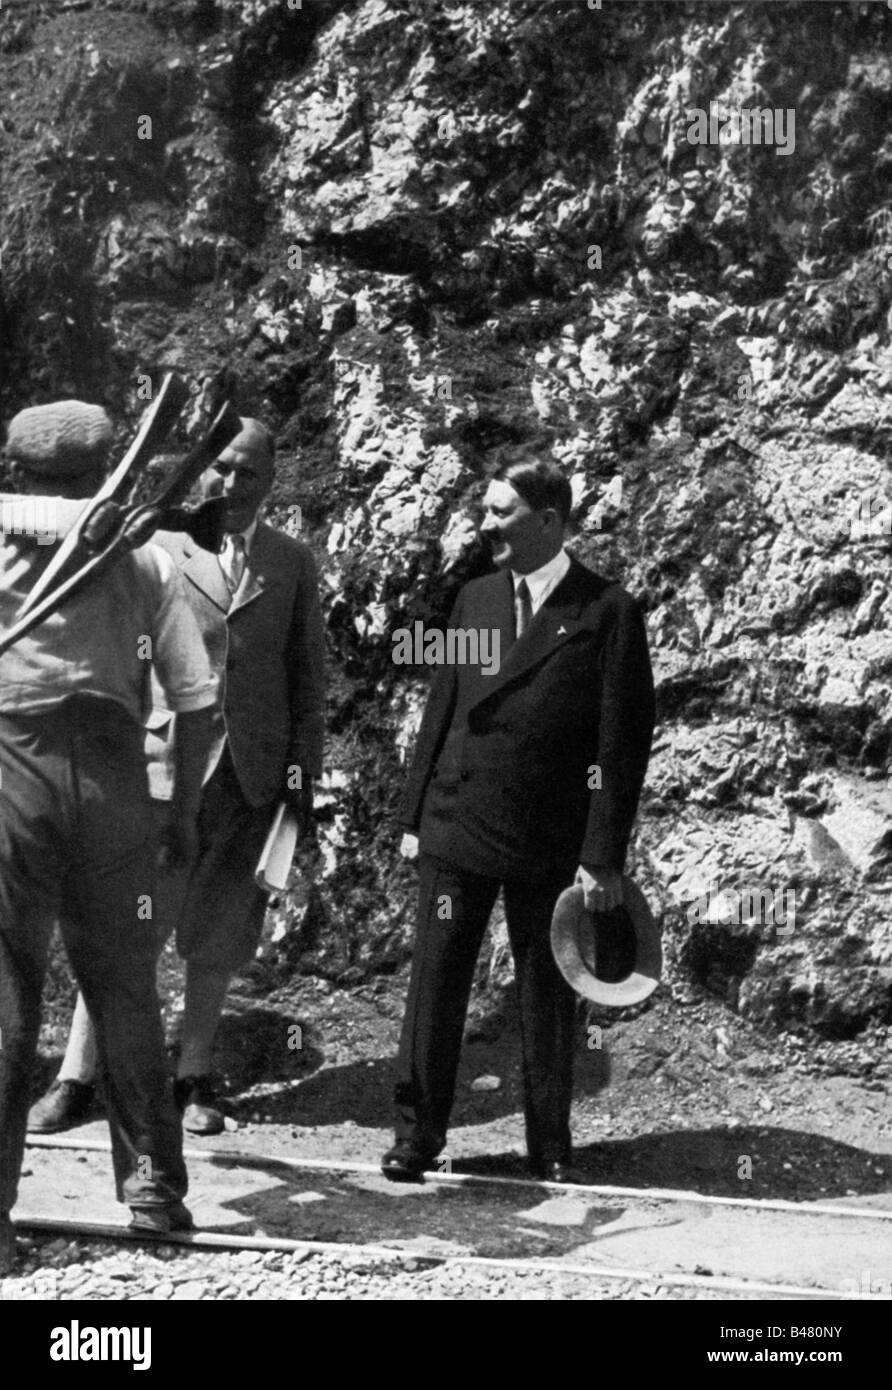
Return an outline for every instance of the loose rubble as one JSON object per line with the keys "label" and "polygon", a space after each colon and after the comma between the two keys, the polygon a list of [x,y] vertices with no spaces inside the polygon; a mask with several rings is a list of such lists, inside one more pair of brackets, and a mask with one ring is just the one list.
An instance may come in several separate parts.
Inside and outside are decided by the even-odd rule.
{"label": "loose rubble", "polygon": [[173,1246],[109,1254],[107,1243],[39,1239],[31,1242],[25,1270],[20,1275],[0,1281],[0,1299],[128,1301],[305,1300],[392,1300],[655,1299],[723,1298],[731,1295],[683,1289],[654,1282],[593,1279],[520,1270],[503,1272],[448,1263],[424,1267],[424,1260],[395,1264],[371,1261],[360,1254],[288,1254],[255,1252],[185,1254]]}
{"label": "loose rubble", "polygon": [[[54,394],[102,396],[126,435],[140,409],[139,373],[177,366],[195,382],[191,426],[227,392],[270,420],[281,443],[273,519],[311,542],[320,564],[332,665],[330,775],[322,790],[317,862],[274,911],[280,961],[349,986],[405,962],[412,931],[412,869],[398,861],[393,813],[424,695],[422,674],[393,665],[393,630],[445,615],[456,587],[485,564],[474,528],[481,478],[494,445],[547,431],[574,484],[576,554],[638,593],[647,607],[661,722],[630,866],[662,919],[672,988],[703,987],[760,1026],[804,1028],[838,1041],[892,1021],[888,775],[891,735],[889,529],[891,222],[882,179],[892,68],[883,6],[723,6],[650,6],[420,0],[319,0],[297,12],[275,0],[218,4],[9,0],[0,62],[6,112],[4,302],[15,334],[6,347],[2,411]],[[766,89],[795,103],[800,137],[792,159],[736,145],[692,146],[685,112]],[[693,924],[689,913],[712,884],[725,896],[795,894],[795,922],[717,914]],[[134,135],[141,112],[154,120],[152,141]],[[511,972],[497,935],[491,969]]]}

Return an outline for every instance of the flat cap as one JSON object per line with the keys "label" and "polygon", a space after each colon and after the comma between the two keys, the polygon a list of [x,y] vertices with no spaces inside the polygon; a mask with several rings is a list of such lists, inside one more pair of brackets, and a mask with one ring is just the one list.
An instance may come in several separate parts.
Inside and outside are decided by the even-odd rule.
{"label": "flat cap", "polygon": [[8,427],[6,450],[9,457],[28,470],[43,476],[61,478],[73,477],[105,463],[113,435],[111,422],[103,407],[74,400],[68,400],[24,409],[13,418]]}

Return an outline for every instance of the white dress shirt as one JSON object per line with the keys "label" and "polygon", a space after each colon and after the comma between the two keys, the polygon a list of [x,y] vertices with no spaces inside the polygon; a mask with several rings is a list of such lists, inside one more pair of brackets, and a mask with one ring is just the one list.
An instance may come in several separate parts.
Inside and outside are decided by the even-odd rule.
{"label": "white dress shirt", "polygon": [[521,579],[525,579],[530,593],[532,611],[534,616],[548,596],[564,578],[570,568],[570,558],[566,551],[562,548],[557,555],[540,568],[526,575],[522,575],[512,570],[512,577],[515,595]]}
{"label": "white dress shirt", "polygon": [[[251,550],[259,519],[255,516],[250,525],[241,532],[227,533],[218,560],[230,591],[235,593],[241,582]],[[235,544],[235,536],[240,536],[243,542],[243,550],[240,554]]]}

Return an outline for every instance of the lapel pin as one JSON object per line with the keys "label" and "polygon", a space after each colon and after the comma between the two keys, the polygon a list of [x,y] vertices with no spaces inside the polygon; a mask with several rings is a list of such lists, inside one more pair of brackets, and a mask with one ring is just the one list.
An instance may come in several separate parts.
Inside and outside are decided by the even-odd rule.
{"label": "lapel pin", "polygon": [[566,635],[567,631],[563,624],[558,630],[557,635]]}

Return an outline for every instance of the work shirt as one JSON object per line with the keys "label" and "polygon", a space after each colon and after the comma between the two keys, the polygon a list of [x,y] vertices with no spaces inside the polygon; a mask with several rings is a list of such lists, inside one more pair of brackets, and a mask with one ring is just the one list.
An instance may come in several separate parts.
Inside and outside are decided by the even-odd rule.
{"label": "work shirt", "polygon": [[[150,675],[153,667],[172,710],[185,713],[213,706],[218,690],[196,620],[183,593],[181,576],[168,553],[150,543],[130,553],[38,625],[0,657],[0,713],[32,715],[50,709],[78,693],[109,699],[124,707],[136,722],[143,723],[151,708]],[[85,509],[85,500],[42,498],[39,534],[0,534],[0,631],[13,625],[18,608],[56,552],[56,545],[47,543],[47,517],[53,517],[53,541],[62,540]],[[6,506],[10,499],[0,495],[0,505]]]}

